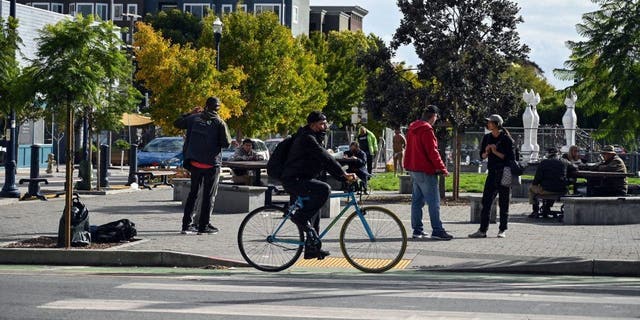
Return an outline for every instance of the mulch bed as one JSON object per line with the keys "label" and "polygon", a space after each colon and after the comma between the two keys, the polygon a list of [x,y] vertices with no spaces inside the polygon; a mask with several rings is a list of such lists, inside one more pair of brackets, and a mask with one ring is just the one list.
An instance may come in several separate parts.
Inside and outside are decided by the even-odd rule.
{"label": "mulch bed", "polygon": [[[40,236],[35,238],[18,241],[5,246],[4,248],[57,248],[57,237]],[[109,248],[123,244],[124,243],[92,243],[88,246],[82,247],[72,247],[75,249],[105,249]]]}

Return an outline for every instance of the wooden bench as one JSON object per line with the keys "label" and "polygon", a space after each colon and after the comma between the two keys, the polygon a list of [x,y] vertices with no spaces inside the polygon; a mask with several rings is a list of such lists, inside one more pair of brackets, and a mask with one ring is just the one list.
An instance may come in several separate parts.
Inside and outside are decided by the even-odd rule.
{"label": "wooden bench", "polygon": [[[482,196],[475,196],[473,195],[468,197],[470,204],[470,223],[479,223],[481,219],[482,201]],[[497,196],[492,205],[490,212],[490,223],[496,223],[497,207]]]}
{"label": "wooden bench", "polygon": [[168,182],[168,177],[177,174],[173,171],[138,171],[134,173],[137,177],[139,187],[146,188],[150,190],[152,188],[148,185],[151,183],[151,179],[156,178],[161,178],[161,182],[153,185],[153,189],[160,185],[167,185],[173,187],[175,186]]}
{"label": "wooden bench", "polygon": [[561,200],[564,205],[564,224],[579,225],[608,225],[631,224],[640,224],[640,197],[562,197]]}

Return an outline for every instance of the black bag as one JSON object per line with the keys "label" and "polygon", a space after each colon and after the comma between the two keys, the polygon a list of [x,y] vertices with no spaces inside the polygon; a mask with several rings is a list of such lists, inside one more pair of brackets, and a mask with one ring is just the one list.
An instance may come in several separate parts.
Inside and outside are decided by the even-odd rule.
{"label": "black bag", "polygon": [[514,160],[509,160],[509,162],[508,163],[511,170],[511,175],[514,176],[520,176],[522,175],[524,171],[524,167],[520,165],[520,163]]}
{"label": "black bag", "polygon": [[295,135],[284,139],[284,140],[279,143],[271,154],[267,164],[267,175],[271,178],[275,179],[280,180],[284,171],[288,155],[292,145],[295,139]]}
{"label": "black bag", "polygon": [[[71,245],[75,247],[90,245],[91,241],[90,225],[89,224],[88,210],[85,205],[81,203],[77,194],[73,197],[71,212]],[[60,218],[58,234],[58,247],[63,247],[65,246],[66,210],[66,206],[61,218]]]}
{"label": "black bag", "polygon": [[94,242],[99,243],[116,243],[130,240],[137,235],[137,231],[134,223],[127,219],[122,219],[101,225],[96,228],[94,234]]}

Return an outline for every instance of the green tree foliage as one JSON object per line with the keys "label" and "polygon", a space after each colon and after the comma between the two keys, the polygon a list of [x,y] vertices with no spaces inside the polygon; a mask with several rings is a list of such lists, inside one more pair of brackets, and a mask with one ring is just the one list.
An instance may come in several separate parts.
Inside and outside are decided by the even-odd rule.
{"label": "green tree foliage", "polygon": [[[41,109],[33,108],[33,104],[35,97],[35,93],[30,75],[21,68],[16,58],[20,53],[19,47],[22,42],[17,32],[19,21],[10,16],[6,22],[0,18],[0,116],[8,115],[12,109],[16,112],[17,122],[21,123],[27,120],[39,118],[42,114]],[[4,135],[4,129],[0,135]]]}
{"label": "green tree foliage", "polygon": [[328,34],[317,32],[312,33],[309,38],[304,38],[305,47],[314,53],[318,64],[322,65],[327,75],[326,81],[327,85],[326,90],[328,97],[324,111],[331,120],[339,126],[350,125],[351,107],[359,107],[363,99],[367,81],[367,71],[361,67],[360,61],[363,54],[368,51],[371,46],[375,44],[372,35],[368,37],[360,31],[356,32],[346,31],[339,32],[333,31]]}
{"label": "green tree foliage", "polygon": [[[229,124],[239,136],[254,136],[276,132],[284,133],[304,123],[304,119],[310,111],[321,109],[327,104],[327,95],[324,90],[326,86],[325,80],[326,75],[322,67],[316,64],[314,55],[306,50],[300,41],[293,38],[289,29],[279,23],[277,16],[271,13],[265,13],[254,15],[241,12],[235,12],[224,16],[224,29],[221,44],[221,64],[223,69],[234,67],[241,68],[248,76],[241,86],[242,97],[248,103],[240,115],[229,118]],[[211,32],[205,30],[202,37],[212,38]],[[206,23],[204,28],[209,28],[210,23]]]}
{"label": "green tree foliage", "polygon": [[366,53],[361,56],[360,61],[367,74],[367,85],[364,100],[364,105],[373,118],[392,128],[403,126],[418,117],[419,109],[426,97],[427,89],[413,72],[403,63],[395,64],[391,63],[392,52],[379,37],[371,37],[374,44],[369,47]]}
{"label": "green tree foliage", "polygon": [[38,92],[41,93],[48,110],[66,116],[66,108],[71,107],[82,115],[90,115],[95,121],[92,126],[107,129],[117,128],[121,114],[132,110],[137,103],[136,98],[141,96],[131,85],[132,64],[122,49],[123,43],[112,22],[95,22],[92,17],[78,17],[74,20],[63,20],[54,25],[48,25],[39,33],[37,56],[30,69]]}
{"label": "green tree foliage", "polygon": [[489,113],[499,113],[504,116],[513,115],[517,111],[523,88],[517,86],[512,79],[504,76],[511,62],[523,60],[529,50],[525,45],[521,45],[515,26],[523,20],[517,16],[519,9],[511,0],[440,0],[420,1],[398,0],[398,5],[404,16],[399,27],[396,31],[392,45],[394,49],[403,44],[413,44],[422,63],[418,66],[420,78],[426,82],[438,82],[438,91],[433,91],[443,108],[445,119],[460,129],[471,124],[478,124]]}
{"label": "green tree foliage", "polygon": [[565,63],[565,69],[555,70],[556,75],[565,80],[574,80],[574,85],[570,88],[578,94],[577,108],[585,111],[588,116],[603,117],[599,127],[599,136],[610,141],[621,141],[633,145],[637,144],[636,139],[640,126],[640,0],[591,0],[601,6],[598,10],[583,15],[581,23],[577,25],[578,33],[587,39],[583,41],[568,41],[567,45],[572,52],[571,56]]}
{"label": "green tree foliage", "polygon": [[172,44],[150,26],[143,23],[137,23],[138,31],[135,35],[135,54],[137,58],[139,69],[135,77],[142,82],[146,88],[153,92],[150,103],[150,113],[153,120],[161,127],[165,133],[176,133],[180,132],[173,127],[172,123],[180,114],[188,112],[197,107],[203,107],[207,98],[213,96],[219,97],[222,101],[223,105],[220,111],[221,117],[225,119],[240,115],[245,104],[239,90],[240,83],[246,79],[246,75],[238,68],[227,68],[223,73],[216,70],[215,51],[206,47],[195,49],[189,44],[183,46],[176,44]]}
{"label": "green tree foliage", "polygon": [[170,40],[172,44],[178,44],[183,46],[189,43],[195,44],[202,34],[203,26],[201,19],[188,12],[186,12],[176,9],[170,10],[162,10],[155,14],[148,13],[142,21],[152,26],[154,30],[159,31],[165,38]]}

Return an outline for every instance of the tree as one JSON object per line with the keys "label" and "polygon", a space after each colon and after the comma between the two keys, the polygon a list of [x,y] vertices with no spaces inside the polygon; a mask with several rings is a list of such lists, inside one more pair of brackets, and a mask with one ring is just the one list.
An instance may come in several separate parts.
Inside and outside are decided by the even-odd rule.
{"label": "tree", "polygon": [[373,36],[372,38],[374,42],[360,58],[359,62],[367,73],[367,84],[364,96],[364,105],[374,119],[378,120],[388,127],[396,128],[408,124],[412,119],[416,119],[419,114],[419,108],[424,100],[427,89],[413,72],[403,63],[394,64],[391,62],[392,52],[381,39]]}
{"label": "tree", "polygon": [[326,82],[327,104],[323,110],[329,119],[340,127],[350,124],[351,107],[359,107],[363,100],[367,81],[367,73],[360,63],[361,57],[374,43],[374,39],[365,35],[361,32],[344,31],[340,32],[332,31],[328,34],[314,32],[307,38],[302,38],[306,48],[315,55],[317,63],[323,67],[326,74]]}
{"label": "tree", "polygon": [[110,96],[106,92],[116,91],[120,95],[127,95],[134,92],[127,87],[131,85],[130,75],[133,67],[122,50],[123,44],[112,22],[94,22],[92,17],[84,18],[79,16],[74,20],[63,20],[54,25],[48,25],[40,33],[36,58],[29,70],[35,82],[35,87],[42,95],[48,109],[62,116],[66,121],[66,144],[67,148],[66,159],[66,200],[65,215],[67,223],[66,232],[66,245],[70,245],[69,232],[71,216],[73,185],[73,121],[74,113],[81,112],[89,107],[119,116],[126,110],[130,110],[136,105],[115,105],[109,102],[117,101],[122,102],[132,100],[127,98],[109,100],[105,103],[105,97]]}
{"label": "tree", "polygon": [[[317,65],[313,54],[305,50],[301,42],[294,39],[289,29],[279,23],[278,17],[272,13],[265,13],[254,15],[241,12],[236,12],[224,16],[224,29],[221,45],[221,68],[240,67],[248,76],[241,86],[242,97],[247,103],[241,115],[232,117],[228,122],[239,138],[245,135],[252,136],[276,132],[285,133],[303,123],[306,116],[310,111],[320,109],[326,105],[327,95],[324,91],[326,75],[321,66]],[[203,34],[203,39],[212,39],[212,34],[205,30]],[[200,41],[205,45],[213,46],[213,42]]]}
{"label": "tree", "polygon": [[579,97],[576,108],[584,110],[588,116],[605,116],[599,127],[599,137],[612,141],[621,141],[633,146],[637,145],[636,139],[640,126],[640,53],[639,49],[640,37],[640,0],[591,0],[601,6],[598,10],[583,15],[581,23],[577,25],[577,32],[587,40],[581,41],[568,41],[567,46],[573,52],[565,64],[566,69],[558,69],[554,72],[562,79],[575,81],[570,89],[575,91]]}
{"label": "tree", "polygon": [[177,9],[173,9],[171,10],[162,10],[155,14],[151,14],[149,13],[144,17],[143,22],[152,26],[154,30],[159,31],[166,39],[170,40],[172,44],[177,44],[183,46],[189,43],[195,44],[202,34],[203,27],[202,20],[188,12],[184,12]]}
{"label": "tree", "polygon": [[459,181],[460,134],[466,126],[480,123],[488,113],[497,113],[507,116],[515,114],[520,103],[523,88],[519,87],[508,77],[503,77],[511,62],[520,61],[526,58],[528,48],[520,43],[516,25],[524,20],[517,16],[519,9],[516,4],[508,0],[442,0],[420,1],[398,0],[398,5],[404,16],[399,27],[396,31],[392,45],[394,49],[403,44],[413,44],[422,63],[418,66],[420,78],[425,82],[438,81],[438,90],[433,92],[443,111],[443,119],[453,126],[456,148],[454,178],[454,198],[457,198]]}
{"label": "tree", "polygon": [[203,107],[207,97],[216,96],[222,100],[223,106],[220,111],[221,118],[227,119],[232,116],[239,116],[242,112],[242,108],[246,104],[242,98],[239,89],[239,84],[247,78],[240,68],[228,68],[223,72],[217,71],[215,63],[215,51],[205,47],[196,50],[189,44],[182,46],[178,44],[171,44],[169,40],[164,39],[161,33],[144,23],[137,23],[138,31],[135,35],[135,52],[139,69],[135,76],[153,93],[150,100],[150,113],[153,120],[167,133],[175,133],[179,131],[173,127],[172,123],[180,114],[191,111],[195,106]]}

